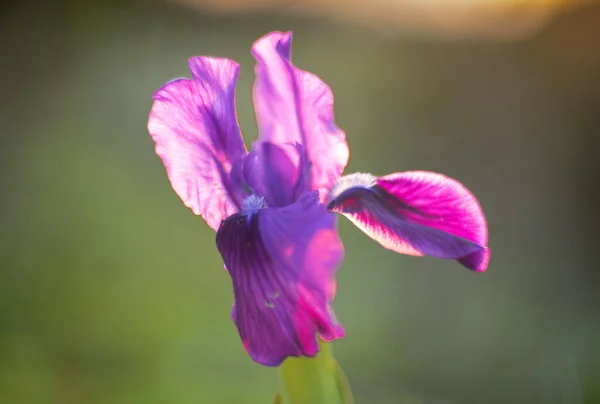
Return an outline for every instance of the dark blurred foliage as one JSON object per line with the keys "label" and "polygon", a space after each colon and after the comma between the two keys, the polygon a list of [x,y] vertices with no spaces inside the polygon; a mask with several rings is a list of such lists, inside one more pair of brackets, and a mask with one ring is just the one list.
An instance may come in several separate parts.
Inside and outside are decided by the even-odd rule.
{"label": "dark blurred foliage", "polygon": [[347,329],[347,338],[335,343],[336,353],[352,384],[358,403],[600,403],[600,272],[597,249],[600,112],[600,5],[592,4],[559,16],[534,35],[514,41],[390,35],[318,18],[296,18],[262,14],[224,17],[155,2],[112,2],[3,5],[0,19],[2,98],[0,112],[0,403],[267,403],[278,389],[277,372],[254,364],[245,354],[229,316],[232,298],[231,285],[214,244],[214,233],[181,204],[171,188],[145,128],[153,91],[170,78],[187,75],[186,59],[199,54],[230,57],[243,64],[238,93],[239,119],[248,141],[257,135],[250,98],[254,70],[249,48],[254,40],[271,30],[294,30],[294,63],[321,76],[335,91],[337,124],[346,130],[352,153],[348,172],[369,171],[378,174],[414,169],[439,171],[463,181],[479,198],[488,217],[493,261],[485,274],[471,274],[454,262],[402,256],[384,250],[342,219],[339,227],[347,249],[346,260],[339,273],[336,313]]}

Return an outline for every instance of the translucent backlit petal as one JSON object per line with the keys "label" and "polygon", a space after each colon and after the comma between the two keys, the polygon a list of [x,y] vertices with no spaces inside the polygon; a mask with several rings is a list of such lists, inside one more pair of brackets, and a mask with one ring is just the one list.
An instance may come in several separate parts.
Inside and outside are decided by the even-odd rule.
{"label": "translucent backlit petal", "polygon": [[[252,52],[257,61],[256,70],[256,81],[254,86],[253,95],[260,134],[260,140],[274,143],[280,146],[301,144],[302,158],[298,159],[300,172],[307,175],[306,185],[311,189],[321,190],[321,195],[325,196],[327,191],[340,176],[348,161],[349,153],[344,132],[335,125],[333,109],[333,95],[331,89],[314,74],[296,68],[291,61],[291,33],[273,32],[260,39],[253,45]],[[296,151],[287,149],[291,155],[290,160],[294,161]],[[290,183],[289,187],[295,187],[296,183]]]}
{"label": "translucent backlit petal", "polygon": [[166,168],[169,179],[173,188],[185,204],[196,214],[202,216],[210,227],[216,230],[223,219],[238,211],[243,195],[239,186],[232,178],[232,168],[239,165],[246,152],[236,117],[234,96],[239,67],[236,63],[228,59],[204,57],[190,58],[189,65],[193,79],[179,79],[167,83],[154,94],[154,102],[149,116],[148,129],[156,144],[156,151]]}

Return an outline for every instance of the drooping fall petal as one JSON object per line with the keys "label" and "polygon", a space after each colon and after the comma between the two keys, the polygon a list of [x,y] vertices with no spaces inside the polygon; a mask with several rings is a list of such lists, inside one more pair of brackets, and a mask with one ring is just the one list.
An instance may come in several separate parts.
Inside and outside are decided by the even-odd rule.
{"label": "drooping fall petal", "polygon": [[328,341],[342,337],[345,331],[337,322],[330,306],[335,294],[335,284],[334,275],[343,257],[343,248],[335,228],[335,217],[318,204],[318,195],[314,192],[304,194],[297,203],[283,208],[266,208],[252,214],[238,213],[225,220],[217,233],[217,246],[232,278],[235,301],[233,317],[244,345],[249,354],[256,362],[269,366],[277,366],[288,356],[315,356],[319,348],[317,335]]}
{"label": "drooping fall petal", "polygon": [[439,258],[456,259],[470,269],[477,271],[485,271],[489,260],[489,250],[487,246],[487,226],[485,217],[475,197],[459,182],[443,175],[429,172],[416,171],[393,174],[379,178],[366,174],[354,174],[343,178],[332,190],[329,197],[329,209],[343,214],[372,238],[387,248],[403,254],[414,255],[428,255]]}
{"label": "drooping fall petal", "polygon": [[240,189],[232,181],[232,167],[245,156],[246,150],[236,118],[234,95],[239,68],[237,63],[228,59],[207,57],[196,57],[189,60],[189,67],[192,73],[193,79],[177,79],[166,84],[154,94],[154,102],[149,116],[148,129],[156,144],[156,151],[166,168],[169,179],[173,188],[185,204],[196,214],[202,216],[210,227],[216,230],[223,219],[237,212],[243,196]]}
{"label": "drooping fall petal", "polygon": [[[294,150],[289,150],[291,161],[298,161],[300,171],[307,174],[309,189],[320,190],[323,197],[341,174],[348,161],[349,151],[344,132],[335,125],[333,107],[333,95],[331,89],[314,74],[296,68],[291,61],[291,33],[273,32],[258,40],[252,47],[252,52],[257,61],[255,71],[257,76],[253,92],[253,96],[260,133],[260,140],[274,143],[278,145],[301,145],[302,158],[296,159]],[[290,183],[289,187],[296,187],[295,183]]]}

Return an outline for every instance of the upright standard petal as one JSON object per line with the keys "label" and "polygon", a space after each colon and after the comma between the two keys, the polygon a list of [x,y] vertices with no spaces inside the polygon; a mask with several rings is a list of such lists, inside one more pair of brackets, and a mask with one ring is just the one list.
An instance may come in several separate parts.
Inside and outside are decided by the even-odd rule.
{"label": "upright standard petal", "polygon": [[440,258],[456,259],[470,269],[477,271],[485,271],[489,260],[489,250],[486,246],[487,242],[487,227],[485,217],[475,197],[458,181],[436,173],[417,171],[392,174],[379,178],[366,174],[354,174],[343,178],[332,190],[330,196],[329,209],[342,213],[366,233],[385,247],[400,253],[411,255],[428,255]]}
{"label": "upright standard petal", "polygon": [[317,333],[326,341],[342,337],[345,331],[336,321],[330,306],[335,294],[335,273],[343,258],[343,248],[335,227],[335,217],[318,204],[317,193],[307,193],[302,196],[297,203],[283,208],[265,208],[253,214],[238,213],[225,220],[217,233],[217,246],[232,278],[235,301],[233,317],[246,350],[256,362],[269,366],[277,366],[288,356],[315,356],[318,351]]}
{"label": "upright standard petal", "polygon": [[240,161],[245,156],[246,151],[237,120],[235,108],[235,87],[239,69],[238,64],[228,59],[207,57],[196,57],[189,60],[189,66],[194,80],[178,79],[165,84],[154,95],[154,102],[149,116],[148,129],[156,144],[156,152],[164,163],[171,185],[182,200],[194,213],[203,217],[211,228],[217,230],[222,220],[238,211],[243,195],[241,190],[232,183],[232,169],[234,165],[241,166]]}
{"label": "upright standard petal", "polygon": [[[299,171],[308,177],[306,183],[310,189],[320,190],[323,197],[342,173],[348,161],[349,151],[344,132],[335,125],[333,107],[333,95],[331,89],[314,74],[296,68],[291,61],[291,33],[274,32],[260,39],[253,45],[252,52],[257,61],[256,70],[256,79],[253,94],[261,141],[266,141],[281,145],[301,145],[302,159],[295,159],[300,163]],[[295,155],[289,158],[294,161]],[[297,184],[290,184],[294,188]]]}

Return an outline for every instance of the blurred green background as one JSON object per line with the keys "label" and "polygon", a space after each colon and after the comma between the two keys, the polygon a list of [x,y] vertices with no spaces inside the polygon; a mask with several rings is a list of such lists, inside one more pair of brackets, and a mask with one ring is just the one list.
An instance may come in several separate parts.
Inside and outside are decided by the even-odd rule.
{"label": "blurred green background", "polygon": [[334,306],[348,337],[335,343],[336,356],[350,379],[358,404],[600,403],[600,272],[597,249],[600,112],[600,4],[590,4],[559,15],[534,34],[510,41],[479,38],[452,39],[442,35],[392,34],[316,16],[296,17],[265,13],[225,16],[157,2],[112,2],[2,5],[0,32],[2,90],[0,121],[0,404],[59,403],[222,403],[267,404],[279,387],[276,370],[255,365],[244,351],[230,318],[232,290],[209,228],[182,205],[169,183],[145,126],[154,90],[173,77],[188,76],[186,61],[192,55],[224,56],[240,61],[242,68],[237,94],[239,120],[248,141],[257,136],[250,96],[254,63],[248,51],[253,41],[271,30],[294,30],[294,63],[322,77],[334,89],[337,124],[346,130],[352,154],[347,172],[364,171],[380,174],[412,169],[433,170],[458,178],[477,195],[488,217],[492,258],[486,274],[472,274],[455,262],[396,255],[380,247],[347,222],[340,219],[340,232],[346,246],[346,259],[338,275],[338,297]]}

